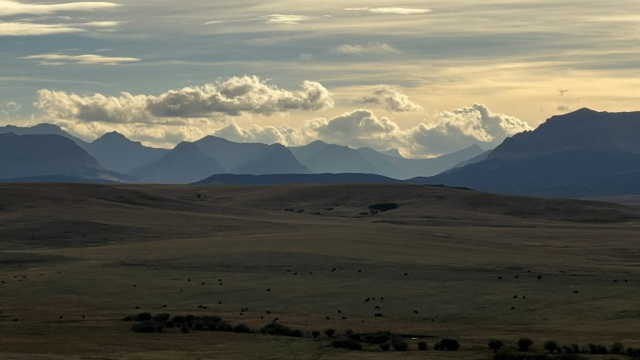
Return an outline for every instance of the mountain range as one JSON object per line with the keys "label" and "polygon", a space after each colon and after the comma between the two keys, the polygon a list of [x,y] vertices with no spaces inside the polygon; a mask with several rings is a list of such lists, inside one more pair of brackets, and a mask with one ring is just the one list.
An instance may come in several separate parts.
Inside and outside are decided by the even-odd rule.
{"label": "mountain range", "polygon": [[499,146],[481,159],[432,177],[412,179],[411,183],[469,187],[473,189],[497,193],[539,196],[596,196],[640,193],[640,112],[622,113],[595,112],[586,108],[565,115],[553,117],[533,131],[524,132],[507,139]]}
{"label": "mountain range", "polygon": [[[54,124],[41,124],[31,127],[8,126],[0,128],[0,134],[12,133],[27,142],[29,136],[55,136],[65,138],[75,144],[77,148],[95,160],[105,174],[110,171],[112,180],[132,182],[180,184],[196,182],[217,174],[267,175],[272,174],[331,174],[356,173],[377,175],[395,179],[407,179],[419,176],[432,176],[451,168],[461,162],[483,153],[482,149],[476,145],[458,152],[431,159],[404,159],[397,149],[392,149],[385,153],[369,148],[352,149],[348,147],[316,141],[305,146],[288,148],[280,144],[238,143],[214,136],[207,136],[193,143],[184,142],[171,149],[152,148],[131,140],[116,132],[107,133],[92,142],[87,142],[71,135]],[[23,178],[47,180],[57,179],[63,174],[50,169],[43,169],[27,176],[0,171],[0,179]],[[95,180],[104,178],[93,174],[89,177],[86,172],[71,173],[67,171],[64,175],[74,179]],[[33,148],[33,157],[41,150],[36,144]],[[68,167],[73,169],[75,159],[68,159]],[[24,165],[28,167],[29,159],[24,159]],[[34,159],[34,164],[40,160]]]}

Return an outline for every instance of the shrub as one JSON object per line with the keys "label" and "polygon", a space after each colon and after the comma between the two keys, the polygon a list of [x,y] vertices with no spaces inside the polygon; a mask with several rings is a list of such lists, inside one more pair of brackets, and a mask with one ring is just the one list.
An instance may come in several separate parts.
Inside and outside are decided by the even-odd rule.
{"label": "shrub", "polygon": [[591,344],[588,344],[590,354],[598,354],[598,348],[596,344],[589,343]]}
{"label": "shrub", "polygon": [[148,320],[143,322],[133,325],[133,331],[139,333],[152,333],[156,331],[156,327],[154,322],[148,321]]}
{"label": "shrub", "polygon": [[455,351],[459,349],[460,345],[457,340],[449,339],[444,339],[439,342],[439,349],[445,351]]}
{"label": "shrub", "polygon": [[520,350],[520,351],[525,352],[529,350],[533,344],[533,342],[531,339],[527,338],[522,338],[518,340],[517,344]]}
{"label": "shrub", "polygon": [[359,342],[349,339],[339,339],[337,340],[333,340],[331,344],[333,347],[351,350],[362,350],[362,346]]}
{"label": "shrub", "polygon": [[129,322],[134,321],[134,317],[133,315],[129,315],[125,317],[121,320],[125,322]]}
{"label": "shrub", "polygon": [[397,203],[378,203],[380,204],[376,204],[369,206],[370,211],[371,210],[378,211],[382,211],[382,212],[394,210],[398,208],[399,207]]}
{"label": "shrub", "polygon": [[323,332],[330,338],[333,338],[336,332],[336,330],[332,329],[327,329]]}
{"label": "shrub", "polygon": [[551,355],[552,354],[557,350],[559,350],[559,347],[556,341],[548,341],[544,343],[544,349],[548,351]]}
{"label": "shrub", "polygon": [[250,333],[251,331],[251,330],[247,325],[243,324],[239,324],[234,327],[234,332],[239,333]]}
{"label": "shrub", "polygon": [[383,344],[389,341],[391,334],[387,332],[379,332],[371,336],[370,341],[373,344]]}
{"label": "shrub", "polygon": [[580,346],[578,344],[574,343],[573,342],[570,346],[572,350],[573,353],[578,354],[582,352]]}
{"label": "shrub", "polygon": [[186,327],[182,327],[181,330],[182,333],[188,334],[190,332],[188,328]]}
{"label": "shrub", "polygon": [[397,351],[405,351],[408,349],[409,345],[408,343],[402,340],[398,339],[391,344],[393,348]]}
{"label": "shrub", "polygon": [[428,344],[426,342],[422,341],[420,342],[418,342],[418,349],[421,351],[427,351],[428,349]]}
{"label": "shrub", "polygon": [[165,321],[164,324],[165,327],[170,328],[170,329],[174,327],[174,323],[171,321]]}
{"label": "shrub", "polygon": [[312,334],[313,338],[318,338],[320,336],[320,332],[318,331],[313,331]]}
{"label": "shrub", "polygon": [[193,329],[199,331],[203,331],[206,327],[208,330],[208,327],[206,323],[202,320],[200,319],[198,319],[193,322],[192,327]]}
{"label": "shrub", "polygon": [[635,349],[631,347],[628,347],[626,350],[626,352],[627,356],[632,357],[634,356]]}
{"label": "shrub", "polygon": [[608,354],[608,350],[607,350],[606,346],[602,345],[598,345],[597,347],[598,351],[598,355],[599,354],[605,355]]}
{"label": "shrub", "polygon": [[496,352],[493,357],[494,360],[519,360],[519,357],[516,356],[510,353],[510,352],[506,350],[503,350]]}
{"label": "shrub", "polygon": [[624,346],[623,344],[619,342],[616,342],[612,344],[610,348],[612,354],[618,355],[623,353],[624,351]]}
{"label": "shrub", "polygon": [[180,324],[185,322],[185,320],[184,316],[175,316],[170,320],[175,324]]}
{"label": "shrub", "polygon": [[144,312],[134,316],[134,321],[140,322],[152,320],[152,315],[149,313],[148,312]]}
{"label": "shrub", "polygon": [[488,347],[493,350],[496,354],[499,350],[501,350],[504,345],[504,344],[502,341],[494,339],[493,339],[488,342]]}
{"label": "shrub", "polygon": [[573,352],[572,348],[570,346],[564,345],[563,347],[562,345],[562,350],[564,350],[565,354],[572,354]]}
{"label": "shrub", "polygon": [[157,315],[153,317],[153,321],[162,323],[170,319],[170,315],[166,313],[161,313],[163,314],[157,314]]}
{"label": "shrub", "polygon": [[390,349],[390,345],[388,344],[381,344],[380,347],[381,350],[384,351],[389,351]]}

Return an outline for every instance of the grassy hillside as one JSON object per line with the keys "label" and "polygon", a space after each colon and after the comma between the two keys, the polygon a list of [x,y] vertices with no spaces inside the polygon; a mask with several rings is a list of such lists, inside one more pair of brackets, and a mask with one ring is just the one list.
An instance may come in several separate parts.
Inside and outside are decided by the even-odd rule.
{"label": "grassy hillside", "polygon": [[[129,186],[0,184],[0,295],[0,358],[27,359],[36,354],[42,359],[319,359],[360,359],[425,358],[417,349],[418,340],[430,343],[429,358],[488,359],[492,353],[485,344],[491,338],[503,339],[511,348],[521,336],[533,339],[535,351],[541,351],[544,340],[556,340],[562,344],[621,343],[639,348],[640,245],[637,239],[640,209],[599,202],[505,197],[464,190],[400,185],[254,186]],[[319,339],[211,332],[138,334],[131,330],[132,323],[121,321],[125,316],[145,312],[178,315],[218,315],[230,323],[260,328],[277,316],[283,324],[309,333],[330,328],[367,333],[385,329],[405,336],[411,351],[382,353],[376,345],[357,352],[334,349],[324,334]],[[446,337],[458,339],[463,346],[455,353],[433,351],[432,344]],[[381,212],[370,205],[395,204],[397,209]]]}

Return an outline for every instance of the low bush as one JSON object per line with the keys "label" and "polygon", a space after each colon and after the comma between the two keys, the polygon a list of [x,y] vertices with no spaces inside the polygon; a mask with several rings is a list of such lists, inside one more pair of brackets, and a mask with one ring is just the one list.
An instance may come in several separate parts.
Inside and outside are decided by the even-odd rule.
{"label": "low bush", "polygon": [[418,349],[421,351],[427,351],[428,349],[428,344],[426,342],[422,341],[420,342],[418,342]]}
{"label": "low bush", "polygon": [[332,341],[331,344],[334,348],[339,348],[351,350],[362,350],[362,346],[359,342],[349,339],[338,339]]}
{"label": "low bush", "polygon": [[313,338],[318,338],[320,336],[320,332],[318,331],[313,331],[312,334]]}
{"label": "low bush", "polygon": [[548,341],[544,343],[544,349],[548,351],[551,355],[552,354],[557,350],[560,351],[558,344],[556,341]]}
{"label": "low bush", "polygon": [[409,345],[407,342],[399,339],[393,341],[392,344],[391,344],[395,351],[405,351],[408,349]]}
{"label": "low bush", "polygon": [[394,210],[398,208],[400,206],[396,203],[378,203],[380,204],[376,204],[369,206],[369,209],[375,211],[380,211],[382,212]]}
{"label": "low bush", "polygon": [[332,329],[327,329],[323,332],[330,338],[333,338],[336,332],[336,330]]}
{"label": "low bush", "polygon": [[380,347],[381,350],[384,351],[389,351],[390,349],[390,344],[381,344]]}
{"label": "low bush", "polygon": [[623,353],[625,348],[623,344],[619,342],[616,342],[612,344],[610,348],[612,354],[619,355]]}
{"label": "low bush", "polygon": [[529,350],[533,344],[533,342],[531,339],[527,338],[522,338],[518,340],[517,344],[518,346],[520,351],[524,352],[529,351]]}
{"label": "low bush", "polygon": [[436,344],[437,346],[436,350],[449,351],[456,351],[459,349],[460,345],[458,341],[451,339],[444,339],[442,340]]}
{"label": "low bush", "polygon": [[504,343],[500,340],[495,339],[491,339],[488,343],[488,347],[496,353],[500,350],[501,350],[504,345]]}
{"label": "low bush", "polygon": [[234,327],[234,332],[239,333],[251,333],[251,330],[247,325],[243,324],[239,324]]}
{"label": "low bush", "polygon": [[156,324],[153,322],[148,320],[137,324],[134,324],[132,328],[134,332],[141,333],[152,333],[156,331]]}

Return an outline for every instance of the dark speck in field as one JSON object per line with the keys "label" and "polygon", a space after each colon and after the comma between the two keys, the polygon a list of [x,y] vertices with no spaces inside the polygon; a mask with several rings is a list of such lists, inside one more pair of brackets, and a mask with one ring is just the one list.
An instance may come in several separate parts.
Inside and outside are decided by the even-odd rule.
{"label": "dark speck in field", "polygon": [[271,292],[271,291],[270,287],[268,290],[267,288],[267,292]]}
{"label": "dark speck in field", "polygon": [[515,310],[515,307],[511,307],[511,310]]}

